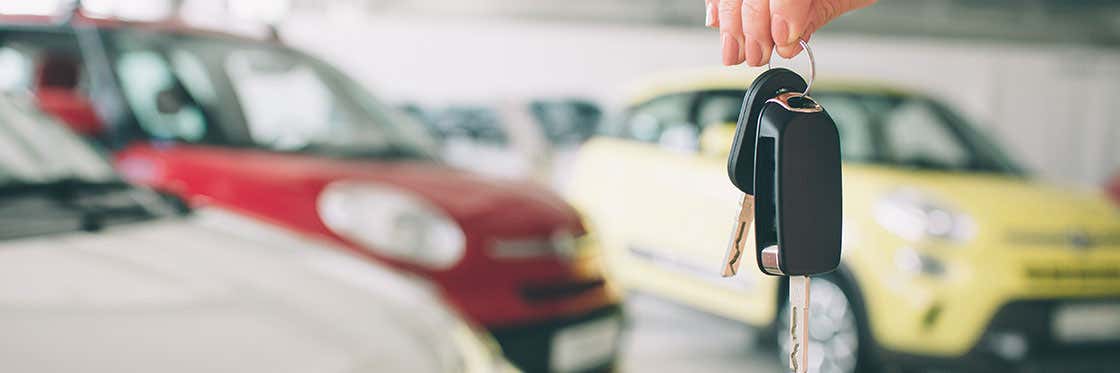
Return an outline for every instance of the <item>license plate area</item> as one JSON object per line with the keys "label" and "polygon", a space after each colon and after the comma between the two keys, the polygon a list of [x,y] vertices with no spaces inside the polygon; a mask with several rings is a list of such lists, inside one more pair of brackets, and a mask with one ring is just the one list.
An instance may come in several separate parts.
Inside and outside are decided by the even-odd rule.
{"label": "license plate area", "polygon": [[560,372],[575,372],[590,369],[609,362],[615,355],[621,333],[622,325],[621,320],[617,317],[607,317],[567,327],[556,332],[551,343],[550,365],[553,371]]}
{"label": "license plate area", "polygon": [[1051,328],[1052,334],[1057,341],[1064,343],[1087,343],[1120,341],[1120,303],[1076,303],[1059,305],[1054,311],[1051,321]]}

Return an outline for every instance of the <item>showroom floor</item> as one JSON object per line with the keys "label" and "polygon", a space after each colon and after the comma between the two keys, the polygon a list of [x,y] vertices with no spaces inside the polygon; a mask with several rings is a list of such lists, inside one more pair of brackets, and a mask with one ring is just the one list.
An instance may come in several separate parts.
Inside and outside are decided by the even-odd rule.
{"label": "showroom floor", "polygon": [[776,373],[781,371],[773,349],[761,349],[751,345],[753,338],[752,332],[743,325],[688,309],[682,306],[648,296],[634,295],[627,302],[627,307],[632,323],[625,343],[621,367],[621,372],[655,372],[659,373],[696,372]]}

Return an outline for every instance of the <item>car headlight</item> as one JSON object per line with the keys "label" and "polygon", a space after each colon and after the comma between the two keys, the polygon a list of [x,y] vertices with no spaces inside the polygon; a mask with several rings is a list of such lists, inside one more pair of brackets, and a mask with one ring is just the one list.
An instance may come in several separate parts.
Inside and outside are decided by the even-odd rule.
{"label": "car headlight", "polygon": [[901,237],[911,241],[919,241],[931,238],[960,242],[970,240],[975,233],[975,223],[969,215],[962,213],[922,192],[914,189],[899,189],[889,193],[878,201],[874,207],[874,214],[876,222],[887,230]]}
{"label": "car headlight", "polygon": [[317,208],[320,218],[331,231],[347,239],[352,240],[373,252],[430,268],[443,269],[453,266],[463,257],[465,249],[465,236],[460,226],[442,211],[406,190],[379,184],[341,182],[328,185],[319,196]]}

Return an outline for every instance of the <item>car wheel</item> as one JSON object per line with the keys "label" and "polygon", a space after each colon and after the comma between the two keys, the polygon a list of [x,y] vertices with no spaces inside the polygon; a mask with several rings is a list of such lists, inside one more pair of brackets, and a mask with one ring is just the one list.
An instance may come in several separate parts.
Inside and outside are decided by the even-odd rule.
{"label": "car wheel", "polygon": [[[860,359],[866,354],[864,343],[867,339],[861,335],[866,329],[859,324],[862,319],[857,313],[857,307],[851,293],[829,276],[813,277],[810,290],[809,321],[809,371],[824,373],[850,373],[866,371],[860,365],[869,365]],[[788,358],[790,350],[790,340],[788,332],[790,324],[788,298],[781,308],[776,322],[777,330],[776,336],[780,363],[784,366],[788,365]]]}

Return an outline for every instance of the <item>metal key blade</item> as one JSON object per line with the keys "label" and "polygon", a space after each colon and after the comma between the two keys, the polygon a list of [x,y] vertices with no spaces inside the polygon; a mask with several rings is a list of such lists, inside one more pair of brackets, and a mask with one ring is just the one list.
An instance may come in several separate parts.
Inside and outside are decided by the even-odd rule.
{"label": "metal key blade", "polygon": [[808,330],[810,291],[810,278],[806,276],[790,276],[789,282],[790,322],[790,330],[791,346],[789,358],[790,367],[793,373],[807,373],[809,335]]}
{"label": "metal key blade", "polygon": [[730,238],[724,260],[724,264],[721,274],[724,277],[730,277],[736,274],[740,265],[742,256],[748,246],[754,240],[751,236],[754,217],[754,197],[751,195],[744,194],[740,202],[741,206]]}

